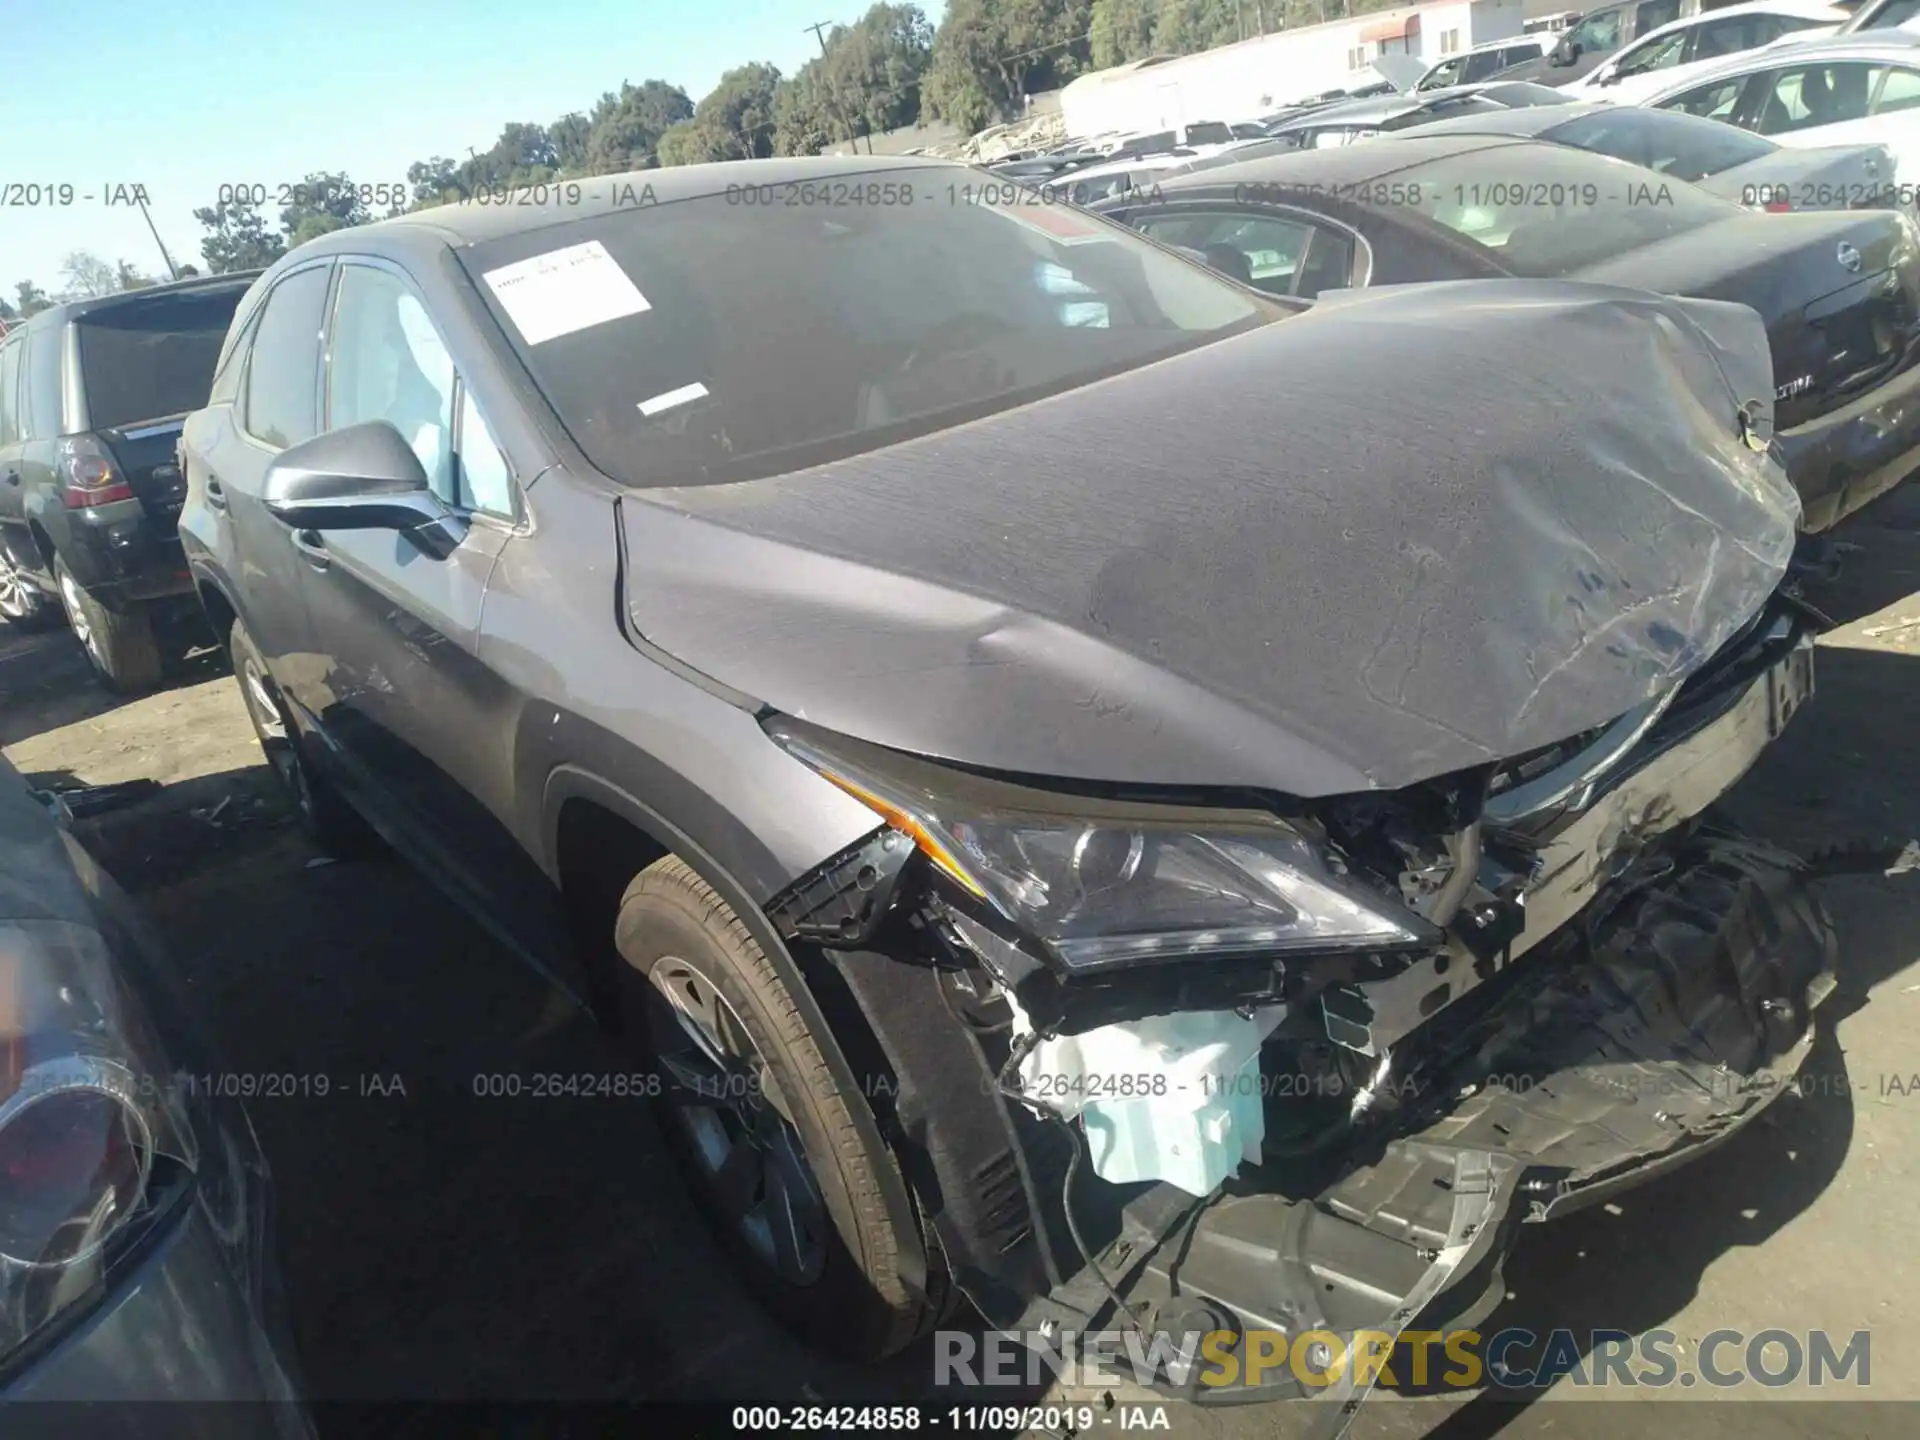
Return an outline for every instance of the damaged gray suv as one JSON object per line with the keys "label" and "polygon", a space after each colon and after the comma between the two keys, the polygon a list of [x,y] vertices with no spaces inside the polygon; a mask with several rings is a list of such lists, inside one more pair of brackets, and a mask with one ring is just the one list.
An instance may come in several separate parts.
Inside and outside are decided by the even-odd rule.
{"label": "damaged gray suv", "polygon": [[[758,1292],[804,1334],[858,1357],[892,1353],[967,1299],[990,1324],[1041,1334],[1132,1325],[1145,1333],[1387,1330],[1479,1313],[1517,1222],[1552,1217],[1703,1154],[1760,1111],[1802,1061],[1834,943],[1793,859],[1724,828],[1712,808],[1811,692],[1811,628],[1784,594],[1798,505],[1777,460],[1767,335],[1746,308],[1559,282],[1476,282],[1355,292],[1303,309],[1244,290],[1110,221],[989,186],[963,167],[857,158],[684,168],[552,186],[525,205],[438,208],[304,244],[263,275],[238,310],[208,405],[186,424],[184,544],[266,752],[330,846],[383,836],[652,1057],[677,1149]],[[1291,1371],[1196,1395],[1211,1402],[1299,1393]]]}

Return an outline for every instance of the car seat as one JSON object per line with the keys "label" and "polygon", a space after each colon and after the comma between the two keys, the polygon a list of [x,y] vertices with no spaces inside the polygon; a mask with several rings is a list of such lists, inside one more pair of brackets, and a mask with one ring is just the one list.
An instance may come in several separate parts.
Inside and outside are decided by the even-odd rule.
{"label": "car seat", "polygon": [[1207,263],[1213,268],[1229,276],[1244,285],[1253,286],[1251,263],[1245,253],[1230,245],[1222,244],[1210,244],[1203,247]]}

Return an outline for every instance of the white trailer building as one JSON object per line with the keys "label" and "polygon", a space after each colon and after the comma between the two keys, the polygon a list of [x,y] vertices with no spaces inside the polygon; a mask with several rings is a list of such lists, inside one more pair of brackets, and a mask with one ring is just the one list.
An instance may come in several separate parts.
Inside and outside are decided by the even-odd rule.
{"label": "white trailer building", "polygon": [[1374,82],[1373,60],[1382,55],[1405,54],[1430,64],[1480,42],[1523,34],[1524,0],[1440,0],[1291,29],[1186,56],[1149,58],[1079,77],[1061,91],[1061,107],[1069,136],[1088,136],[1115,131],[1160,131],[1203,120],[1234,120],[1255,116],[1316,93]]}

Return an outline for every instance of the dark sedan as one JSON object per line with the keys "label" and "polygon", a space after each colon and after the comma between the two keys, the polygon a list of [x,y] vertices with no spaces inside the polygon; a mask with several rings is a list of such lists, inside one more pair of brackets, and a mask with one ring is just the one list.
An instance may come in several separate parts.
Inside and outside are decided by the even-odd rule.
{"label": "dark sedan", "polygon": [[[1796,551],[1794,495],[1758,428],[1773,409],[1765,331],[1745,307],[1552,281],[1406,288],[1321,307],[1255,294],[1119,225],[955,166],[862,157],[692,166],[564,184],[528,206],[451,205],[310,241],[273,266],[240,307],[206,407],[187,422],[185,546],[266,752],[331,843],[385,836],[642,1049],[616,1094],[653,1094],[709,1214],[767,1303],[817,1343],[869,1359],[897,1351],[968,1299],[995,1325],[1038,1337],[1138,1318],[1192,1357],[1203,1331],[1401,1328],[1440,1297],[1452,1315],[1492,1294],[1515,1221],[1578,1207],[1709,1149],[1758,1113],[1805,1057],[1833,942],[1790,857],[1693,821],[1763,752],[1813,685],[1809,621],[1780,591]],[[1202,1388],[1199,1365],[1153,1381],[1213,1401],[1320,1393],[1337,1420],[1366,1381],[1302,1385],[1298,1368]],[[1662,1108],[1605,1079],[1623,1064],[1660,1088]]]}
{"label": "dark sedan", "polygon": [[313,1433],[289,1372],[269,1242],[268,1171],[240,1101],[241,1078],[212,1064],[174,973],[154,948],[131,904],[5,759],[0,757],[0,1417],[9,1436],[146,1437],[197,1434],[301,1440]]}
{"label": "dark sedan", "polygon": [[1482,136],[1410,135],[1393,141],[1277,156],[1173,176],[1099,207],[1167,244],[1199,252],[1236,280],[1267,293],[1306,297],[1345,287],[1499,276],[1573,278],[1745,303],[1759,312],[1768,329],[1774,361],[1777,433],[1803,505],[1803,529],[1824,530],[1905,479],[1920,462],[1920,233],[1909,216],[1890,210],[1762,215],[1626,162],[1560,145]]}
{"label": "dark sedan", "polygon": [[1894,160],[1885,146],[1869,143],[1800,148],[1785,148],[1760,135],[1679,111],[1591,101],[1558,106],[1507,110],[1440,119],[1411,132],[1426,135],[1477,135],[1542,140],[1624,160],[1673,179],[1690,182],[1730,203],[1782,214],[1797,208],[1840,209],[1861,206],[1882,190],[1890,202],[1896,193]]}

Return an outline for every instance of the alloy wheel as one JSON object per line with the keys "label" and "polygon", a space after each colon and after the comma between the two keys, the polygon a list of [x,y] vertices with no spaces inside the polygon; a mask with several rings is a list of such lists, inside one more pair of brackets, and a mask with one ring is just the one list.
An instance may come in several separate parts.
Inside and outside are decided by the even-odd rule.
{"label": "alloy wheel", "polygon": [[829,1221],[824,1199],[779,1084],[731,1004],[693,963],[669,955],[660,959],[650,973],[649,1027],[655,1053],[671,1089],[667,1092],[670,1120],[682,1131],[725,1216],[757,1257],[788,1283],[802,1287],[818,1280],[825,1267]]}
{"label": "alloy wheel", "polygon": [[25,616],[31,607],[33,597],[29,589],[30,583],[19,571],[6,551],[4,544],[0,544],[0,615],[14,620]]}
{"label": "alloy wheel", "polygon": [[241,661],[239,674],[242,695],[267,761],[303,813],[311,813],[313,804],[311,791],[299,751],[281,708],[258,662],[250,656]]}
{"label": "alloy wheel", "polygon": [[87,616],[84,596],[70,574],[61,566],[58,571],[59,590],[70,628],[96,666],[104,670],[105,666],[99,647],[99,641]]}

